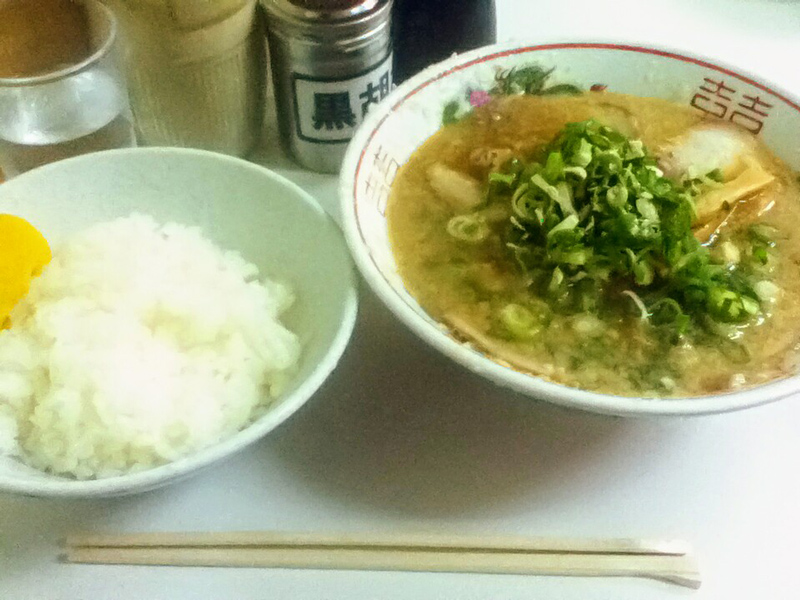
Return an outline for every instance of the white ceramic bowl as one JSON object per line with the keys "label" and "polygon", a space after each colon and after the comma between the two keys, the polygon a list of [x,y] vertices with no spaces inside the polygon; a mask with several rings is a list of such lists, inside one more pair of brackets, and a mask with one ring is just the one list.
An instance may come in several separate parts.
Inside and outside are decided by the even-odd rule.
{"label": "white ceramic bowl", "polygon": [[110,151],[78,157],[36,169],[0,186],[0,211],[20,215],[33,223],[52,244],[92,224],[138,212],[152,215],[157,220],[200,226],[205,234],[224,248],[236,250],[260,268],[262,274],[290,282],[298,298],[284,319],[290,328],[300,336],[303,346],[300,368],[290,387],[260,419],[230,438],[172,463],[135,474],[95,480],[79,481],[42,473],[8,457],[0,458],[0,489],[42,496],[109,496],[143,491],[174,481],[235,453],[264,436],[302,406],[334,369],[352,333],[357,309],[357,294],[354,269],[340,230],[311,197],[294,184],[268,170],[239,159],[202,151],[166,148],[145,148]]}
{"label": "white ceramic bowl", "polygon": [[572,407],[618,415],[697,415],[740,409],[779,399],[800,390],[800,378],[792,377],[748,390],[699,398],[659,399],[632,398],[589,392],[557,384],[501,366],[474,349],[457,341],[422,310],[402,285],[388,239],[385,212],[388,191],[399,166],[405,163],[414,150],[441,126],[443,105],[452,100],[468,98],[470,90],[489,90],[497,70],[534,63],[554,70],[547,84],[570,83],[587,89],[603,85],[610,91],[669,99],[757,129],[771,149],[795,169],[800,169],[800,101],[753,76],[727,65],[720,65],[687,53],[664,49],[597,43],[565,43],[534,46],[516,44],[492,46],[458,56],[433,66],[401,85],[368,116],[349,146],[343,165],[340,186],[341,211],[347,240],[361,273],[385,304],[421,338],[457,362],[499,384],[537,398]]}

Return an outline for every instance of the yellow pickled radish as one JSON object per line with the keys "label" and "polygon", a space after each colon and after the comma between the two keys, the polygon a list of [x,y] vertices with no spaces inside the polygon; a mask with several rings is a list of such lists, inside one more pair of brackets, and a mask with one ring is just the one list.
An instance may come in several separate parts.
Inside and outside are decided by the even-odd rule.
{"label": "yellow pickled radish", "polygon": [[51,259],[51,251],[47,240],[25,219],[10,214],[0,214],[0,330],[10,327],[10,313],[18,301],[27,294],[32,279],[40,274],[43,268]]}

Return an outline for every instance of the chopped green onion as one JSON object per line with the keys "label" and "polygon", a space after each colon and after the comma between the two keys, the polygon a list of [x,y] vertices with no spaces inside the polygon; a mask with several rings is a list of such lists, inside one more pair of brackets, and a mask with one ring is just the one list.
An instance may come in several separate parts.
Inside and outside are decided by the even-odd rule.
{"label": "chopped green onion", "polygon": [[646,196],[643,195],[636,200],[637,210],[642,217],[654,223],[658,223],[660,219],[658,212],[652,200]]}
{"label": "chopped green onion", "polygon": [[753,315],[757,314],[760,308],[760,304],[757,300],[744,295],[742,295],[741,300],[742,306],[745,312],[752,316]]}
{"label": "chopped green onion", "polygon": [[548,287],[548,291],[552,293],[556,292],[560,288],[563,283],[564,279],[564,275],[562,271],[559,267],[555,267],[553,271],[551,279]]}
{"label": "chopped green onion", "polygon": [[577,226],[579,220],[576,215],[573,214],[566,217],[558,224],[548,231],[547,236],[550,237],[556,234],[561,231],[572,230]]}
{"label": "chopped green onion", "polygon": [[623,183],[619,183],[613,187],[607,189],[606,196],[608,204],[616,208],[620,209],[624,208],[628,200],[628,189]]}
{"label": "chopped green onion", "polygon": [[766,248],[762,246],[754,246],[752,250],[752,254],[754,259],[758,262],[763,265],[767,264],[769,260],[769,256],[768,252]]}
{"label": "chopped green onion", "polygon": [[638,261],[633,267],[633,271],[635,282],[641,286],[648,286],[654,281],[654,269],[650,264],[644,261]]}
{"label": "chopped green onion", "polygon": [[629,143],[625,153],[625,160],[631,160],[636,158],[640,158],[645,156],[644,146],[641,140],[631,140]]}
{"label": "chopped green onion", "polygon": [[569,214],[573,214],[576,212],[572,202],[571,189],[567,183],[562,181],[555,185],[550,185],[540,174],[536,174],[531,179],[531,183],[545,193],[549,198],[558,203],[564,213]]}
{"label": "chopped green onion", "polygon": [[757,300],[736,292],[728,288],[724,288],[720,286],[716,286],[709,289],[708,300],[708,311],[711,316],[717,320],[724,323],[734,323],[741,322],[758,312],[760,306]]}
{"label": "chopped green onion", "polygon": [[679,303],[672,298],[664,298],[654,303],[650,308],[650,319],[653,324],[658,325],[667,325],[672,327],[678,335],[682,335],[688,328],[690,321],[690,317],[684,313]]}
{"label": "chopped green onion", "polygon": [[568,166],[563,169],[565,174],[567,173],[575,175],[581,180],[585,180],[588,176],[585,168],[578,166]]}
{"label": "chopped green onion", "polygon": [[509,186],[513,185],[516,179],[516,175],[509,173],[508,174],[497,172],[491,172],[488,177],[490,183],[500,183]]}
{"label": "chopped green onion", "polygon": [[447,231],[453,237],[464,242],[477,243],[485,240],[490,232],[490,228],[483,216],[466,214],[452,217],[447,224]]}
{"label": "chopped green onion", "polygon": [[559,152],[551,152],[548,156],[543,170],[541,174],[543,178],[550,182],[557,182],[563,175],[565,166],[562,154]]}
{"label": "chopped green onion", "polygon": [[506,334],[511,337],[518,340],[527,340],[535,338],[541,331],[544,327],[549,317],[549,310],[545,305],[537,306],[535,311],[530,308],[514,303],[505,305],[497,314],[499,323]]}
{"label": "chopped green onion", "polygon": [[577,166],[585,168],[589,165],[592,159],[592,144],[583,137],[579,138],[578,144],[572,155],[572,163]]}
{"label": "chopped green onion", "polygon": [[[737,261],[721,261],[695,239],[691,228],[695,215],[694,199],[699,185],[712,185],[721,175],[712,171],[699,181],[677,183],[666,178],[640,140],[630,140],[617,131],[591,120],[567,125],[551,144],[545,148],[540,161],[518,161],[519,177],[493,200],[511,200],[512,215],[504,241],[529,282],[540,291],[557,297],[559,310],[597,310],[610,304],[610,294],[624,285],[644,307],[638,306],[641,314],[649,313],[655,326],[667,326],[680,337],[695,323],[702,332],[708,319],[719,325],[745,323],[761,312],[761,301],[749,281],[751,271]],[[757,228],[751,234],[754,261],[768,260],[767,249],[773,245],[774,233]]]}

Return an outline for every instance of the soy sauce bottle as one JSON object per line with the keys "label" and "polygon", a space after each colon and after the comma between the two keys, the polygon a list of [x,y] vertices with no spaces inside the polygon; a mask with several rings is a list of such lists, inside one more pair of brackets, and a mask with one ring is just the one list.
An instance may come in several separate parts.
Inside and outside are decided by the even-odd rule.
{"label": "soy sauce bottle", "polygon": [[496,9],[494,0],[395,0],[392,29],[394,59],[393,70],[394,82],[398,84],[430,65],[450,57],[454,53],[458,53],[496,42]]}

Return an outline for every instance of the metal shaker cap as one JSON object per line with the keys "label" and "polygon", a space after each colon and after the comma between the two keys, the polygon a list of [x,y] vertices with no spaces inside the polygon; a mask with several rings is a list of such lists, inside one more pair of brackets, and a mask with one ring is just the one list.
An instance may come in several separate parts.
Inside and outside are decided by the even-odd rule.
{"label": "metal shaker cap", "polygon": [[343,43],[347,40],[352,41],[382,29],[388,22],[391,10],[392,0],[260,0],[267,13],[269,29],[278,31],[292,38],[304,38],[310,41]]}

